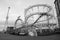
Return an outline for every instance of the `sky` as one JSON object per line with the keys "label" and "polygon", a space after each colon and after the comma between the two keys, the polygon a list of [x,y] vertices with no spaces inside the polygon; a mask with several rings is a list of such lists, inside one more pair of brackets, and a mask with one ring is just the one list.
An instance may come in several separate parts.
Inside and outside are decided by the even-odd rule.
{"label": "sky", "polygon": [[38,4],[47,4],[52,6],[53,8],[54,6],[54,0],[0,0],[0,21],[5,21],[5,20],[7,13],[9,5],[11,7],[9,13],[9,21],[15,21],[18,16],[22,16],[21,17],[24,21],[24,13],[25,9],[29,7],[30,6]]}
{"label": "sky", "polygon": [[13,22],[14,23],[18,16],[21,16],[21,19],[24,20],[24,13],[25,9],[29,7],[30,6],[38,4],[47,4],[53,7],[55,13],[56,13],[54,3],[55,0],[0,0],[0,25],[1,23],[4,24],[4,22],[5,22],[8,9],[9,5],[10,6],[9,17],[9,22]]}
{"label": "sky", "polygon": [[14,23],[18,16],[21,16],[21,19],[25,20],[24,19],[24,13],[25,9],[29,7],[30,6],[38,4],[47,4],[53,7],[53,10],[55,8],[54,4],[54,0],[0,0],[0,23],[3,22],[4,23],[5,22],[8,9],[9,5],[10,6],[9,17],[9,22],[13,22]]}

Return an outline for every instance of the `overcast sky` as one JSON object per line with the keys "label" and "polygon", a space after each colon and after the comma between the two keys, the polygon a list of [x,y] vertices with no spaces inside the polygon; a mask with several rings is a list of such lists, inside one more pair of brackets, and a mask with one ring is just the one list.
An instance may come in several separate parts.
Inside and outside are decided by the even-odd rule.
{"label": "overcast sky", "polygon": [[[38,4],[47,4],[53,7],[54,11],[54,13],[56,13],[55,10],[54,4],[54,0],[0,0],[0,24],[3,24],[5,20],[7,13],[9,5],[11,8],[10,7],[9,18],[9,22],[11,22],[11,23],[16,21],[14,20],[16,20],[18,16],[22,16],[21,17],[24,21],[24,10],[30,6]],[[5,27],[0,26],[0,30],[1,30]]]}
{"label": "overcast sky", "polygon": [[11,8],[10,7],[9,17],[9,21],[15,21],[18,16],[21,16],[22,19],[24,19],[24,11],[27,7],[37,4],[48,4],[54,8],[54,0],[0,0],[0,23],[1,21],[5,21],[5,20],[7,13],[9,5]]}

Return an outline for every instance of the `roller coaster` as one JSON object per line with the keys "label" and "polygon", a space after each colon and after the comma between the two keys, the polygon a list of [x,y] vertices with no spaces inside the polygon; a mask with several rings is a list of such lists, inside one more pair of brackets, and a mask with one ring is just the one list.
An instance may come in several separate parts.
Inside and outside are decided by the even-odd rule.
{"label": "roller coaster", "polygon": [[[17,19],[15,22],[15,23],[14,27],[7,27],[7,29],[5,33],[7,33],[12,34],[25,36],[26,35],[33,36],[44,35],[48,35],[52,33],[57,32],[58,27],[59,28],[58,24],[59,26],[57,19],[57,17],[53,15],[55,14],[50,12],[53,10],[52,7],[46,4],[39,4],[37,5],[29,6],[29,7],[25,9],[25,14],[24,15],[25,19],[24,23],[22,19]],[[21,23],[19,28],[18,29],[17,22],[20,21]],[[51,19],[52,21],[52,22],[50,21]],[[53,19],[54,20],[52,20],[52,19]]]}

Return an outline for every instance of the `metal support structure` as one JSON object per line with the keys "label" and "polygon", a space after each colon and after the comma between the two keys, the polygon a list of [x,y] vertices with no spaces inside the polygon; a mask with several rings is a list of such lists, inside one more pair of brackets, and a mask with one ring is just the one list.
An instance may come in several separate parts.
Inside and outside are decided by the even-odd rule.
{"label": "metal support structure", "polygon": [[8,23],[9,15],[10,7],[8,7],[8,11],[7,14],[5,23],[4,27],[5,31],[8,25]]}
{"label": "metal support structure", "polygon": [[[17,26],[17,22],[20,21],[21,21],[22,24],[23,22],[22,18],[21,20],[19,15],[16,21],[15,22],[14,26],[15,30]],[[21,26],[21,25],[20,24],[20,26]]]}

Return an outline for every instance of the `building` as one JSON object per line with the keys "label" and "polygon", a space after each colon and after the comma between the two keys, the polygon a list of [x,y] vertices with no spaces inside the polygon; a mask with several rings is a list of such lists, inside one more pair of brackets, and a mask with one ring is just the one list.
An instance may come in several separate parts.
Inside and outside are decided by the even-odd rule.
{"label": "building", "polygon": [[60,15],[60,0],[55,0],[55,2],[54,2],[56,10],[58,15]]}
{"label": "building", "polygon": [[[60,0],[55,0],[55,2],[54,2],[57,14],[59,24],[60,24]],[[60,25],[59,25],[59,26],[60,26]]]}

